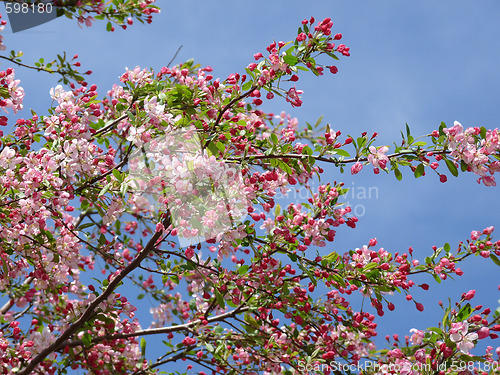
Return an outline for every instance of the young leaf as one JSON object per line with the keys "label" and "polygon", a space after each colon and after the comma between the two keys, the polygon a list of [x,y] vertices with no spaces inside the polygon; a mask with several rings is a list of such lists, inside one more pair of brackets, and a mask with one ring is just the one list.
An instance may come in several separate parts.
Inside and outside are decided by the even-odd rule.
{"label": "young leaf", "polygon": [[346,157],[350,157],[350,154],[346,151],[341,149],[337,149],[333,151],[335,152],[335,153],[342,156]]}
{"label": "young leaf", "polygon": [[454,163],[450,160],[449,159],[445,159],[446,164],[451,174],[456,177],[458,176],[458,172],[457,168]]}
{"label": "young leaf", "polygon": [[480,131],[481,138],[485,139],[487,131],[488,130],[484,127],[482,127],[481,126]]}
{"label": "young leaf", "polygon": [[141,353],[142,357],[145,357],[146,345],[146,341],[144,337],[142,337],[140,341],[140,343]]}
{"label": "young leaf", "polygon": [[500,267],[500,260],[497,256],[492,253],[490,253],[490,258],[492,259],[494,263]]}
{"label": "young leaf", "polygon": [[400,171],[398,171],[400,170],[396,168],[395,170],[394,168],[394,173],[397,180],[401,181],[402,179],[402,175]]}
{"label": "young leaf", "polygon": [[417,179],[418,178],[424,175],[425,171],[424,165],[423,164],[419,164],[415,170],[414,175]]}
{"label": "young leaf", "polygon": [[271,134],[271,139],[274,144],[277,144],[278,142],[278,138],[276,134],[274,133]]}
{"label": "young leaf", "polygon": [[284,55],[283,58],[284,62],[291,66],[295,66],[298,62],[298,58],[292,55]]}

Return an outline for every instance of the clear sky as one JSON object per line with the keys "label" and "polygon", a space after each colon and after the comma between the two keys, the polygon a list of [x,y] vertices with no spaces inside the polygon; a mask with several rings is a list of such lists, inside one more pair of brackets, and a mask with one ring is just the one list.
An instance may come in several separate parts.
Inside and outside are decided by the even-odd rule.
{"label": "clear sky", "polygon": [[[493,0],[476,2],[453,0],[407,2],[399,0],[374,1],[368,0],[292,1],[274,0],[236,1],[232,0],[206,1],[187,0],[175,2],[158,0],[163,12],[155,17],[152,25],[135,25],[126,30],[106,33],[105,24],[97,23],[92,27],[80,29],[73,20],[59,19],[30,30],[14,34],[7,29],[3,32],[7,48],[25,51],[26,63],[42,56],[47,59],[65,50],[70,55],[79,53],[84,71],[90,68],[94,73],[88,81],[97,84],[101,96],[117,81],[125,67],[152,67],[157,69],[168,63],[179,46],[183,46],[175,63],[191,58],[203,65],[212,65],[216,76],[223,78],[234,72],[241,72],[253,60],[252,55],[263,50],[273,40],[293,40],[301,20],[313,16],[317,19],[332,17],[335,31],[344,34],[343,42],[351,48],[351,57],[340,59],[338,75],[319,77],[305,73],[296,86],[304,91],[302,108],[292,109],[285,101],[275,100],[264,108],[275,113],[286,110],[302,122],[314,122],[321,114],[334,130],[357,136],[363,131],[380,133],[378,146],[400,141],[400,132],[408,122],[414,136],[428,134],[444,120],[450,127],[455,119],[465,126],[499,127],[500,103],[500,22],[500,2]],[[432,253],[431,245],[441,246],[447,241],[454,247],[469,237],[471,231],[495,225],[500,239],[500,187],[487,187],[477,184],[473,174],[461,174],[457,180],[442,166],[439,171],[448,175],[448,183],[442,184],[433,172],[416,181],[409,170],[403,170],[403,181],[399,182],[392,175],[374,175],[368,167],[355,177],[326,166],[325,181],[343,181],[355,191],[349,194],[350,202],[360,215],[357,229],[341,228],[331,248],[340,253],[367,244],[370,238],[377,237],[380,246],[391,252],[405,252],[411,245],[419,260]],[[500,269],[487,259],[475,258],[462,268],[466,274],[455,282],[449,281],[438,286],[429,276],[430,291],[413,293],[426,307],[423,313],[418,312],[412,303],[397,299],[396,310],[380,320],[379,328],[382,336],[389,333],[408,334],[409,329],[437,325],[439,318],[437,300],[456,300],[469,289],[477,289],[476,302],[494,308],[498,307],[500,276]],[[15,70],[26,92],[25,104],[43,115],[50,102],[49,89],[55,85],[57,78],[19,68]],[[372,198],[357,196],[370,187]]]}

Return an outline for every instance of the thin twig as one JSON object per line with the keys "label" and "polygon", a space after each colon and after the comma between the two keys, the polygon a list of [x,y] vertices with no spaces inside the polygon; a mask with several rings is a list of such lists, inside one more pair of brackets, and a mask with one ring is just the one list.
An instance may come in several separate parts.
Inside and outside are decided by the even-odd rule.
{"label": "thin twig", "polygon": [[180,45],[179,47],[172,58],[168,63],[166,66],[166,67],[170,67],[170,65],[175,59],[180,51],[183,47],[183,45]]}
{"label": "thin twig", "polygon": [[[188,330],[202,323],[205,318],[201,319],[198,319],[188,323],[166,327],[146,329],[124,334],[112,334],[100,336],[92,339],[92,343],[97,343],[103,341],[122,339],[133,337],[137,337],[150,335],[163,334],[180,331]],[[208,318],[205,320],[209,323],[220,321],[223,321],[228,318],[231,318],[250,309],[248,306],[240,306],[234,310],[220,315]],[[58,346],[58,348],[69,346],[72,347],[85,345],[82,340],[75,340],[73,341],[67,341],[61,342]]]}
{"label": "thin twig", "polygon": [[25,64],[15,60],[15,59],[0,55],[0,58],[11,62],[25,68],[32,69],[38,71],[42,71],[46,72],[50,74],[59,74],[64,78],[68,75],[68,71],[52,70],[40,67],[32,66]]}

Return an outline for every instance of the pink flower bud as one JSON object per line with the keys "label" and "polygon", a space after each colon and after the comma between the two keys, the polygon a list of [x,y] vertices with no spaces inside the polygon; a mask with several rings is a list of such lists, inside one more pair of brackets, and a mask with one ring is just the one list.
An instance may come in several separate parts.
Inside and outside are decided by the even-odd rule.
{"label": "pink flower bud", "polygon": [[259,53],[254,54],[254,59],[257,60],[261,59],[263,57],[262,53],[259,52]]}
{"label": "pink flower bud", "polygon": [[338,72],[338,68],[335,66],[330,66],[329,69],[332,74],[336,74]]}
{"label": "pink flower bud", "polygon": [[489,328],[487,327],[483,327],[477,331],[477,334],[479,339],[483,339],[489,337]]}
{"label": "pink flower bud", "polygon": [[356,162],[351,168],[351,174],[353,175],[358,173],[362,170],[363,166],[360,162]]}
{"label": "pink flower bud", "polygon": [[471,300],[473,297],[474,299],[475,293],[477,291],[473,290],[471,290],[466,293],[465,294],[463,297],[464,300]]}

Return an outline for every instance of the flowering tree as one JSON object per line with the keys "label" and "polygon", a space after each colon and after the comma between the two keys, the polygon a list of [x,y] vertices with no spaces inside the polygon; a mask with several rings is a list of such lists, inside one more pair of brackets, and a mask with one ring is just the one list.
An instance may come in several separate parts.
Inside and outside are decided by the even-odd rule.
{"label": "flowering tree", "polygon": [[[137,67],[126,71],[104,97],[75,70],[79,63],[59,59],[59,65],[39,63],[31,68],[60,74],[69,87],[55,86],[50,93],[55,105],[45,113],[18,119],[13,134],[1,137],[0,287],[5,304],[1,307],[0,364],[3,374],[60,374],[82,369],[92,374],[167,374],[170,363],[186,363],[178,369],[187,373],[269,374],[296,373],[432,374],[497,373],[500,348],[488,346],[485,353],[473,355],[475,345],[500,331],[499,313],[471,304],[475,291],[469,291],[443,308],[443,320],[429,329],[411,329],[404,343],[396,341],[389,350],[374,347],[373,339],[377,333],[376,316],[395,309],[390,294],[400,292],[421,312],[425,306],[411,297],[411,288],[429,289],[427,284],[416,285],[412,276],[425,273],[438,282],[463,273],[458,264],[472,256],[480,256],[499,264],[500,242],[492,240],[493,227],[471,233],[470,238],[456,246],[435,247],[423,261],[414,260],[412,250],[401,254],[378,249],[376,238],[357,249],[340,253],[327,249],[341,224],[355,229],[357,220],[343,202],[347,191],[341,182],[323,183],[320,179],[326,168],[350,169],[353,175],[368,167],[403,178],[401,170],[408,169],[417,179],[432,171],[445,183],[447,173],[473,172],[484,186],[495,186],[495,173],[500,171],[499,131],[442,124],[438,130],[416,140],[408,128],[394,149],[377,144],[377,134],[343,135],[328,125],[300,128],[296,120],[284,113],[276,117],[259,109],[264,100],[282,97],[295,108],[303,104],[296,83],[306,71],[319,76],[339,71],[330,61],[349,56],[349,48],[340,42],[342,34],[332,34],[332,20],[303,20],[294,41],[272,43],[241,72],[220,80],[211,76],[212,67],[201,68],[191,61],[155,72]],[[158,11],[149,1],[123,0],[108,6],[99,1],[85,1],[70,5],[53,3],[88,26],[93,19],[106,18],[121,25]],[[8,114],[22,112],[24,93],[12,67],[0,71],[0,105]],[[311,190],[307,202],[279,207],[275,195],[299,188]],[[152,323],[140,324],[132,298],[153,300]],[[163,354],[157,359],[147,357],[147,342],[161,336]],[[368,310],[359,309],[348,300],[353,293],[360,293],[372,302]],[[22,66],[15,51],[7,60]],[[9,125],[9,119],[2,115],[0,125]]]}

